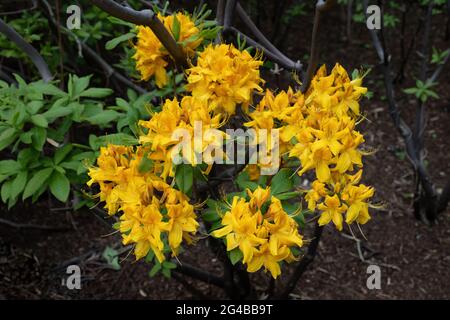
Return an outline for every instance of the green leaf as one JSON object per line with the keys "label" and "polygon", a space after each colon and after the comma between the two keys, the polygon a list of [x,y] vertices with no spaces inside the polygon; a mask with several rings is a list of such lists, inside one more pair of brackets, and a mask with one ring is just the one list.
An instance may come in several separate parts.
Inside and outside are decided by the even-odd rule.
{"label": "green leaf", "polygon": [[26,107],[27,107],[28,112],[33,115],[37,113],[44,105],[44,102],[41,100],[36,100],[28,103]]}
{"label": "green leaf", "polygon": [[185,164],[181,164],[177,166],[175,176],[176,183],[180,191],[181,191],[186,194],[190,194],[191,188],[192,190],[193,180],[193,168],[191,165]]}
{"label": "green leaf", "polygon": [[170,269],[165,269],[164,267],[161,271],[164,277],[169,278],[171,278],[171,273]]}
{"label": "green leaf", "polygon": [[10,196],[12,180],[10,180],[3,183],[0,193],[1,193],[1,198],[3,203],[6,203],[8,200]]}
{"label": "green leaf", "polygon": [[86,119],[86,120],[92,124],[97,125],[106,125],[114,121],[118,118],[120,114],[118,112],[111,110],[106,110],[93,116]]}
{"label": "green leaf", "polygon": [[229,253],[230,260],[233,265],[234,265],[238,262],[243,258],[243,255],[241,251],[237,248],[232,250]]}
{"label": "green leaf", "polygon": [[139,164],[138,169],[139,172],[141,173],[145,173],[149,171],[153,168],[153,161],[146,156],[144,156]]}
{"label": "green leaf", "polygon": [[74,98],[75,98],[82,95],[81,94],[85,92],[85,89],[89,86],[91,75],[83,77],[81,77],[81,78],[76,75],[73,75],[72,79],[73,91],[71,97]]}
{"label": "green leaf", "polygon": [[153,277],[162,269],[161,264],[157,263],[152,267],[152,268],[149,273],[150,278],[151,277]]}
{"label": "green leaf", "polygon": [[29,132],[24,132],[20,134],[20,141],[21,141],[26,144],[31,144],[32,142],[32,138],[33,132],[31,131],[27,131]]}
{"label": "green leaf", "polygon": [[110,40],[106,43],[105,47],[107,50],[111,50],[113,49],[119,44],[130,39],[135,37],[135,34],[130,32],[131,33],[124,34],[120,36]]}
{"label": "green leaf", "polygon": [[23,171],[19,172],[14,180],[13,180],[11,189],[10,193],[10,197],[15,198],[22,192],[25,187],[27,180],[28,176],[28,172],[26,171]]}
{"label": "green leaf", "polygon": [[20,164],[22,168],[26,168],[31,161],[39,158],[39,156],[37,153],[37,151],[31,148],[25,148],[27,149],[23,149],[18,153],[17,160]]}
{"label": "green leaf", "polygon": [[16,138],[17,137],[16,130],[15,128],[7,128],[7,129],[3,131],[0,135],[0,151],[4,149],[10,145]]}
{"label": "green leaf", "polygon": [[302,194],[298,191],[291,191],[293,192],[278,193],[276,197],[280,200],[286,200],[294,198]]}
{"label": "green leaf", "polygon": [[30,130],[33,131],[32,142],[32,146],[38,151],[42,151],[44,145],[46,140],[47,135],[47,131],[43,128],[39,127],[35,127]]}
{"label": "green leaf", "polygon": [[240,173],[236,179],[235,182],[240,189],[243,190],[249,189],[252,191],[253,191],[258,188],[258,184],[255,182],[250,180],[250,179],[249,175],[247,171],[244,171]]}
{"label": "green leaf", "polygon": [[46,117],[41,114],[31,115],[31,121],[36,125],[43,128],[47,128],[48,127],[48,123]]}
{"label": "green leaf", "polygon": [[70,152],[73,148],[72,144],[66,144],[55,152],[53,160],[55,164],[59,164]]}
{"label": "green leaf", "polygon": [[21,168],[21,167],[20,163],[14,160],[3,160],[1,161],[0,162],[0,174],[10,176],[17,173]]}
{"label": "green leaf", "polygon": [[93,135],[92,134],[92,139],[90,135],[90,138],[89,143],[92,149],[95,150],[99,148],[101,146],[105,146],[109,144],[122,145],[134,145],[138,144],[138,139],[130,135],[123,133],[116,133],[118,134],[113,134],[97,137]]}
{"label": "green leaf", "polygon": [[178,41],[179,41],[180,33],[180,23],[176,16],[177,15],[173,15],[172,32],[173,35],[175,40]]}
{"label": "green leaf", "polygon": [[46,169],[42,169],[35,174],[28,182],[25,188],[22,198],[22,200],[24,200],[33,195],[34,195],[47,180],[53,172],[53,168],[44,168]]}
{"label": "green leaf", "polygon": [[202,214],[202,218],[205,222],[206,221],[210,222],[219,220],[220,218],[216,210],[215,209],[211,209]]}
{"label": "green leaf", "polygon": [[165,261],[162,263],[162,267],[165,269],[174,269],[178,266],[176,264],[170,261]]}
{"label": "green leaf", "polygon": [[41,114],[43,115],[48,122],[52,122],[56,119],[62,117],[72,114],[73,110],[73,109],[70,104],[67,106],[63,106],[53,107],[47,111]]}
{"label": "green leaf", "polygon": [[31,84],[31,86],[39,92],[40,92],[45,95],[48,95],[62,97],[66,95],[66,93],[58,88],[54,85],[49,83],[45,83],[41,81],[39,81]]}
{"label": "green leaf", "polygon": [[55,170],[52,174],[49,181],[49,185],[51,193],[60,201],[62,202],[66,202],[70,192],[70,183],[67,177],[59,171]]}
{"label": "green leaf", "polygon": [[290,190],[293,188],[292,171],[286,168],[283,168],[274,176],[271,182],[271,193],[272,195],[276,195]]}
{"label": "green leaf", "polygon": [[113,90],[108,88],[90,88],[80,94],[80,98],[81,97],[102,98],[108,96],[113,93]]}
{"label": "green leaf", "polygon": [[102,256],[110,267],[115,270],[120,270],[120,266],[118,258],[118,251],[108,246],[107,246],[104,251],[102,255]]}

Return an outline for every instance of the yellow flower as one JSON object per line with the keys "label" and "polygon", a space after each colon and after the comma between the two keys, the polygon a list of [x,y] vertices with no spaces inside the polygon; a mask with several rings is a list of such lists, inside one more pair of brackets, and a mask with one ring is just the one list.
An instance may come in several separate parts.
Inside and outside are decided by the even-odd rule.
{"label": "yellow flower", "polygon": [[111,215],[121,211],[119,230],[122,234],[124,244],[135,244],[134,251],[137,260],[147,255],[150,250],[154,252],[155,256],[160,262],[164,261],[164,244],[162,240],[163,235],[167,234],[169,241],[169,246],[173,253],[177,253],[183,239],[189,243],[199,226],[194,212],[194,208],[188,201],[188,197],[179,191],[172,188],[156,175],[153,169],[141,173],[140,166],[143,158],[150,151],[143,147],[130,147],[109,145],[100,149],[100,155],[97,161],[98,167],[90,168],[89,173],[91,177],[89,184],[98,183],[100,187],[99,199],[106,202],[105,206]]}
{"label": "yellow flower", "polygon": [[248,189],[247,188],[247,192],[250,198],[250,206],[251,208],[261,210],[262,207],[265,202],[269,199],[270,195],[270,187],[265,187],[267,188],[263,189],[259,187],[253,192],[252,192]]}
{"label": "yellow flower", "polygon": [[252,100],[252,96],[253,90],[263,91],[259,85],[263,81],[260,77],[259,70],[259,66],[262,65],[262,61],[253,57],[246,51],[240,51],[232,45],[221,44],[219,45],[210,45],[201,52],[198,57],[197,64],[186,71],[188,75],[186,88],[197,98],[203,101],[207,101],[210,109],[217,113],[223,111],[231,115],[235,113],[236,105],[241,103],[245,109]]}
{"label": "yellow flower", "polygon": [[167,209],[167,214],[169,218],[167,225],[167,230],[169,233],[168,239],[169,241],[169,245],[172,249],[175,255],[176,254],[184,236],[186,238],[190,240],[189,233],[195,233],[199,226],[198,222],[196,220],[196,216],[193,209],[193,206],[187,203],[187,201],[184,201],[178,204],[166,205]]}
{"label": "yellow flower", "polygon": [[246,263],[251,260],[256,249],[256,246],[266,242],[266,240],[257,237],[256,234],[257,228],[258,214],[253,214],[250,210],[249,205],[243,198],[235,197],[234,196],[231,210],[225,214],[222,220],[224,227],[213,232],[212,235],[219,238],[226,236],[227,246],[227,251],[230,251],[238,247],[243,254],[243,263]]}
{"label": "yellow flower", "polygon": [[372,197],[374,193],[374,189],[363,184],[359,185],[360,186],[349,185],[344,192],[342,197],[345,202],[349,205],[346,215],[346,223],[350,224],[355,220],[361,224],[365,224],[370,218],[368,211],[368,206],[367,199]]}
{"label": "yellow flower", "polygon": [[285,260],[289,256],[290,252],[286,247],[283,251],[276,255],[273,255],[269,248],[268,244],[263,244],[255,253],[253,259],[248,263],[247,268],[247,272],[256,272],[264,266],[265,269],[270,271],[271,275],[275,280],[281,273],[281,269],[279,263],[279,261]]}
{"label": "yellow flower", "polygon": [[305,197],[305,201],[306,200],[308,204],[308,208],[310,211],[314,211],[316,207],[316,203],[323,197],[327,196],[327,191],[324,183],[322,183],[318,180],[315,180],[312,184],[312,189],[308,191]]}
{"label": "yellow flower", "polygon": [[[159,173],[161,178],[165,180],[169,177],[173,177],[175,173],[173,169],[173,157],[175,154],[183,156],[183,159],[194,166],[198,164],[197,158],[196,154],[207,154],[208,148],[218,149],[222,147],[222,143],[225,133],[220,131],[214,131],[223,138],[218,140],[214,134],[208,137],[206,133],[211,129],[217,129],[223,124],[222,119],[222,115],[214,115],[208,111],[208,105],[199,100],[189,96],[184,96],[180,104],[176,98],[172,100],[167,99],[162,107],[161,111],[154,114],[150,120],[146,121],[140,121],[139,125],[147,131],[139,137],[139,142],[147,147],[151,150],[149,158],[157,163],[157,167],[161,169]],[[198,137],[194,135],[194,130],[196,122],[201,123],[201,135]],[[174,136],[178,129],[183,129],[187,136]],[[186,150],[179,148],[180,142],[186,142]],[[205,155],[205,162],[209,160]]]}
{"label": "yellow flower", "polygon": [[[303,244],[302,236],[298,233],[298,226],[294,219],[287,214],[284,210],[279,199],[272,196],[269,203],[270,191],[269,186],[265,189],[259,187],[253,192],[248,191],[249,201],[244,198],[235,196],[229,209],[222,218],[222,223],[223,227],[212,232],[213,236],[219,238],[226,237],[227,251],[229,251],[239,248],[243,255],[243,263],[247,265],[248,272],[255,272],[263,266],[270,271],[275,279],[281,272],[279,262],[283,261],[290,262],[296,260],[290,249],[293,247],[301,247]],[[264,206],[267,202],[268,206]]]}
{"label": "yellow flower", "polygon": [[[136,69],[140,72],[142,80],[147,81],[150,77],[155,76],[156,85],[160,88],[164,87],[168,82],[168,78],[166,68],[169,62],[170,55],[150,28],[145,26],[137,26],[137,36],[138,40],[135,46],[136,53],[132,56],[136,61]],[[166,28],[174,35],[173,27],[175,16],[179,23],[179,29],[178,42],[184,45],[184,49],[189,56],[193,56],[195,50],[203,40],[200,36],[194,37],[201,32],[196,26],[189,16],[182,13],[175,13],[177,14],[164,17],[158,13],[158,18],[162,21]]]}
{"label": "yellow flower", "polygon": [[344,204],[340,204],[342,203],[336,194],[331,197],[327,195],[324,202],[318,206],[318,209],[322,211],[321,215],[318,221],[319,225],[323,225],[327,224],[332,220],[338,230],[341,231],[343,227],[343,220],[342,213],[346,211],[348,207]]}

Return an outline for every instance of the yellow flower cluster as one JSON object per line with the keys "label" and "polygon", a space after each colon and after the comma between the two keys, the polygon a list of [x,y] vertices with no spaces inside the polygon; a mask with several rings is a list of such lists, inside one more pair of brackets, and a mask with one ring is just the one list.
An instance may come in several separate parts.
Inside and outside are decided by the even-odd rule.
{"label": "yellow flower cluster", "polygon": [[355,221],[362,224],[370,219],[367,209],[369,205],[367,201],[374,193],[373,189],[362,184],[358,185],[362,171],[353,176],[349,175],[357,168],[362,168],[362,152],[358,148],[364,141],[363,135],[356,130],[356,122],[360,116],[358,100],[368,91],[362,85],[362,77],[351,80],[343,67],[336,63],[331,73],[327,75],[326,69],[323,65],[312,80],[309,90],[304,95],[300,92],[294,92],[290,89],[286,92],[282,91],[275,96],[269,90],[254,111],[249,114],[251,121],[245,125],[258,129],[274,129],[280,131],[280,146],[281,154],[288,153],[288,157],[300,159],[301,167],[298,173],[300,176],[309,171],[314,170],[317,178],[307,195],[308,207],[311,211],[317,209],[322,213],[318,224],[323,225],[333,221],[338,230],[342,230],[344,212],[346,223],[350,224]]}
{"label": "yellow flower cluster", "polygon": [[[166,100],[160,112],[154,114],[149,121],[139,121],[141,127],[146,129],[146,132],[140,136],[140,143],[148,146],[150,151],[149,158],[154,161],[156,167],[161,178],[165,180],[168,176],[173,177],[174,175],[173,156],[180,155],[188,163],[194,166],[198,163],[196,156],[203,153],[207,148],[213,146],[222,147],[222,141],[218,140],[215,135],[209,135],[204,134],[206,130],[219,128],[222,124],[222,114],[214,115],[209,111],[206,103],[191,96],[184,96],[180,104],[176,98],[172,100]],[[180,140],[189,140],[191,143],[187,145],[190,150],[179,150]],[[201,123],[201,135],[194,135],[194,129],[196,124]],[[175,134],[177,129],[183,129],[183,133],[189,136],[179,135]],[[223,131],[217,131],[218,134],[225,135]]]}
{"label": "yellow flower cluster", "polygon": [[298,226],[294,219],[287,214],[284,210],[279,199],[270,195],[270,187],[264,188],[259,187],[253,192],[246,190],[250,199],[248,202],[245,198],[235,196],[230,206],[230,210],[226,212],[222,218],[222,228],[217,230],[212,233],[213,236],[219,238],[225,237],[228,251],[239,248],[243,255],[242,263],[247,264],[247,272],[255,272],[263,267],[271,272],[274,279],[281,273],[279,262],[284,261],[290,262],[296,259],[290,249],[295,246],[300,247],[303,245],[302,237],[298,232]]}
{"label": "yellow flower cluster", "polygon": [[[256,106],[252,112],[248,113],[250,120],[243,124],[247,127],[255,129],[257,133],[262,129],[268,133],[278,131],[279,142],[279,154],[283,155],[289,152],[292,148],[291,140],[294,135],[299,133],[298,123],[303,120],[302,107],[304,104],[304,96],[299,92],[295,92],[290,88],[286,91],[282,90],[278,94],[274,95],[272,91],[267,89],[264,96]],[[267,167],[273,164],[269,162],[264,164],[260,163],[253,165],[249,165],[247,169],[249,173],[251,180],[258,180],[261,167]],[[268,157],[272,156],[271,152],[274,147],[274,141],[271,141],[271,135],[261,135],[256,142],[260,145],[265,144],[265,150],[268,150]]]}
{"label": "yellow flower cluster", "polygon": [[[140,72],[142,80],[147,81],[150,77],[155,76],[156,84],[160,89],[167,84],[168,80],[166,69],[169,62],[170,55],[150,28],[145,26],[137,26],[137,36],[138,40],[135,46],[136,52],[133,57],[136,61],[136,69]],[[178,42],[183,43],[185,52],[190,56],[193,56],[196,48],[200,45],[203,39],[200,37],[194,37],[200,33],[200,31],[188,15],[181,13],[176,14],[165,17],[158,13],[158,18],[162,21],[165,27],[175,36],[173,28],[175,18],[179,26]]]}
{"label": "yellow flower cluster", "polygon": [[245,109],[252,101],[252,96],[253,90],[263,91],[259,85],[264,81],[260,78],[259,67],[263,63],[260,59],[252,57],[247,51],[240,51],[232,45],[224,44],[218,45],[210,45],[203,50],[199,55],[196,65],[186,71],[188,75],[186,88],[198,99],[206,102],[209,106],[209,108],[217,113],[224,112],[230,115],[235,113],[236,105],[241,104]]}
{"label": "yellow flower cluster", "polygon": [[159,261],[164,261],[164,238],[168,239],[168,244],[174,255],[176,255],[183,239],[190,243],[193,235],[198,229],[198,224],[193,206],[189,204],[187,196],[171,187],[154,174],[153,171],[141,172],[140,165],[147,152],[143,147],[136,148],[124,146],[109,145],[101,148],[96,167],[90,168],[89,173],[91,180],[86,184],[90,186],[95,183],[99,184],[100,191],[98,195],[101,201],[105,201],[105,207],[110,215],[121,212],[119,229],[122,234],[124,245],[135,244],[134,253],[137,259],[144,258],[151,249]]}

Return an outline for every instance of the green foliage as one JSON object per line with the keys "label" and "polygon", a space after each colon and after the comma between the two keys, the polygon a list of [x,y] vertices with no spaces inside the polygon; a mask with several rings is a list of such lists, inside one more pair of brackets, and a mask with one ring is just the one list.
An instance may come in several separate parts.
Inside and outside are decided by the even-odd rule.
{"label": "green foliage", "polygon": [[[40,11],[25,11],[18,17],[12,20],[4,19],[13,29],[23,37],[25,41],[33,45],[40,44],[40,53],[45,58],[52,58],[50,62],[55,61],[50,67],[55,67],[57,62],[58,62],[59,52],[57,45],[53,44],[49,41],[50,37],[48,37],[48,22],[47,20]],[[31,66],[32,62],[24,52],[2,34],[0,32],[0,56],[7,58],[14,58],[22,60]]]}
{"label": "green foliage", "polygon": [[194,171],[192,166],[187,164],[181,164],[176,167],[175,180],[176,184],[179,189],[179,190],[188,195],[191,193],[193,184],[193,171]]}
{"label": "green foliage", "polygon": [[108,246],[107,246],[103,252],[102,257],[113,270],[120,270],[120,266],[118,258],[119,252],[116,250]]}
{"label": "green foliage", "polygon": [[449,49],[442,51],[433,47],[433,50],[431,63],[436,64],[443,64],[445,60],[450,52],[450,50]]}
{"label": "green foliage", "polygon": [[431,88],[437,84],[436,82],[432,82],[428,81],[424,82],[420,80],[416,80],[416,87],[409,88],[404,90],[405,93],[415,95],[417,99],[418,99],[423,103],[427,101],[429,97],[435,98],[439,98],[438,94],[434,91]]}
{"label": "green foliage", "polygon": [[71,184],[84,183],[87,178],[84,174],[86,170],[86,166],[93,163],[102,137],[97,138],[97,144],[90,146],[68,143],[67,140],[74,125],[88,124],[96,128],[110,127],[123,114],[112,110],[104,110],[102,99],[111,94],[113,90],[105,88],[89,88],[90,76],[84,77],[70,75],[67,84],[67,92],[60,89],[53,84],[40,81],[27,83],[20,77],[16,75],[17,87],[0,81],[0,151],[9,149],[12,159],[0,161],[0,169],[1,199],[10,208],[20,199],[25,200],[29,198],[34,202],[47,190],[60,201],[64,202],[68,200]]}

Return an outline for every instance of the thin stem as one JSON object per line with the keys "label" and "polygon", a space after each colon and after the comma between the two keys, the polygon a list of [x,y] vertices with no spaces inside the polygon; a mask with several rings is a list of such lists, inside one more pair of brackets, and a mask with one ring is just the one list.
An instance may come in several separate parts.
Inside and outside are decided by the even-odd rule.
{"label": "thin stem", "polygon": [[48,82],[52,79],[52,75],[46,62],[35,48],[30,44],[23,39],[21,35],[17,33],[14,29],[7,24],[0,18],[0,33],[3,33],[7,38],[18,46],[22,51],[26,53],[36,67],[44,82]]}
{"label": "thin stem", "polygon": [[302,257],[296,268],[296,269],[288,281],[286,286],[284,290],[275,298],[280,299],[288,299],[290,294],[294,289],[297,283],[308,267],[313,261],[316,255],[318,247],[322,234],[323,230],[323,226],[315,225],[315,226],[313,239],[309,245],[307,251],[306,255]]}
{"label": "thin stem", "polygon": [[198,268],[191,266],[185,263],[181,264],[183,265],[178,265],[177,268],[173,269],[173,271],[202,281],[206,283],[212,284],[221,288],[224,288],[225,284],[223,279],[206,271],[198,269]]}
{"label": "thin stem", "polygon": [[153,32],[172,57],[177,65],[183,67],[188,65],[187,58],[181,46],[177,44],[171,33],[166,28],[162,22],[157,17],[152,10],[148,9],[137,11],[129,7],[123,6],[111,0],[90,0],[90,2],[111,15],[122,20],[136,24],[150,27]]}
{"label": "thin stem", "polygon": [[314,74],[317,68],[319,60],[319,53],[318,34],[320,22],[320,18],[322,13],[328,10],[335,4],[336,0],[328,0],[326,1],[322,0],[318,0],[316,6],[313,28],[312,36],[311,45],[310,57],[307,69],[303,82],[301,89],[302,92],[306,92],[309,87]]}
{"label": "thin stem", "polygon": [[279,60],[284,61],[283,65],[287,66],[291,66],[291,69],[300,70],[301,68],[301,62],[295,62],[288,58],[271,43],[257,27],[238,2],[236,5],[236,10],[239,16],[242,20],[249,28],[251,31],[264,47],[277,56]]}

